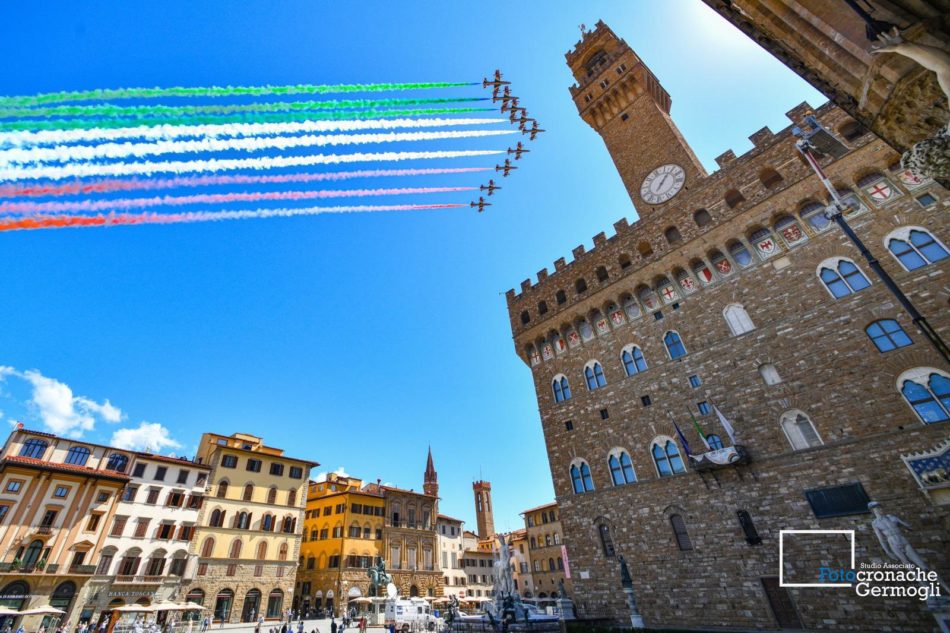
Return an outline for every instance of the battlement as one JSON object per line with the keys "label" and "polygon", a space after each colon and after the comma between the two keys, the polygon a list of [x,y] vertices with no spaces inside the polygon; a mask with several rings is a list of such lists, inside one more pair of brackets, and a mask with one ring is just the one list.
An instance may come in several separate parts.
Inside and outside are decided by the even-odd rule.
{"label": "battlement", "polygon": [[[587,300],[601,289],[631,274],[649,272],[643,282],[652,288],[656,279],[673,279],[676,275],[670,270],[686,271],[709,250],[727,252],[726,239],[718,250],[709,241],[709,233],[739,215],[762,207],[771,218],[796,213],[795,204],[769,203],[773,197],[810,177],[814,180],[803,197],[823,203],[826,194],[796,151],[790,125],[776,133],[765,126],[748,137],[754,147],[737,157],[731,149],[719,157],[720,169],[709,175],[656,216],[631,222],[623,218],[614,223],[612,236],[602,232],[592,237],[592,248],[582,244],[572,249],[572,257],[556,259],[552,273],[547,267],[537,272],[536,281],[526,279],[520,283],[520,293],[511,288],[505,294],[515,334],[534,327]],[[854,123],[846,113],[829,102],[818,108],[803,102],[785,114],[793,124],[798,124],[805,115],[814,113],[829,130],[837,132]],[[646,270],[671,255],[684,261],[658,275]],[[872,140],[867,133],[845,140],[851,150],[846,157]],[[755,221],[750,216],[749,227],[767,228],[770,220]],[[691,248],[693,259],[688,258],[687,247],[702,235],[701,247]],[[840,179],[835,184],[847,189],[855,183]],[[529,318],[527,322],[518,318],[526,312]],[[748,236],[739,234],[746,242],[750,244]]]}

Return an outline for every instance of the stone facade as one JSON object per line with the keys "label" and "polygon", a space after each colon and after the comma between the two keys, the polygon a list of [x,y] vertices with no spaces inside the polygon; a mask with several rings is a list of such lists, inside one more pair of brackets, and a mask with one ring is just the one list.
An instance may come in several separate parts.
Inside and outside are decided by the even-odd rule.
{"label": "stone facade", "polygon": [[[664,111],[664,92],[651,88],[649,70],[620,69],[626,46],[602,23],[567,55],[579,84],[571,91],[582,115],[603,102],[602,119],[588,119],[612,149],[619,118],[631,143],[614,158],[622,174],[649,174],[659,166],[682,165],[687,185],[662,202],[649,202],[633,178],[624,178],[642,220],[615,223],[616,236],[596,235],[592,252],[577,246],[570,264],[564,259],[506,295],[516,351],[532,371],[565,541],[570,549],[574,599],[580,616],[608,616],[630,622],[620,583],[619,555],[629,564],[637,601],[647,625],[707,627],[930,631],[934,621],[920,600],[858,598],[852,589],[779,588],[778,530],[797,529],[855,530],[856,562],[887,560],[869,526],[868,498],[912,524],[911,542],[945,578],[950,572],[950,554],[945,545],[949,513],[922,493],[900,456],[933,448],[946,436],[950,411],[934,397],[949,376],[946,365],[840,230],[817,214],[828,202],[821,185],[797,154],[790,128],[774,133],[766,127],[751,136],[754,148],[742,157],[728,151],[717,159],[720,169],[706,177],[685,165],[685,141],[672,125],[658,127],[654,115],[642,122],[632,112]],[[944,339],[950,338],[946,253],[948,200],[944,188],[903,172],[892,147],[866,133],[846,137],[847,155],[821,164],[850,207],[848,223]],[[737,464],[698,464],[683,452],[674,419],[696,455],[705,452],[691,415],[716,447],[734,445],[711,406],[716,405],[734,428]],[[816,582],[817,566],[838,560],[835,543],[806,554],[792,542],[782,573],[796,582]],[[930,264],[904,266],[893,253],[912,231],[936,241]],[[787,114],[794,124],[811,111],[833,132],[854,121],[834,104],[815,109],[802,103]],[[883,319],[900,327],[910,343],[882,352],[866,329]],[[936,407],[932,415],[903,397],[901,389],[922,390]],[[632,86],[616,78],[636,71]],[[835,285],[848,274],[855,286]]]}
{"label": "stone facade", "polygon": [[[910,59],[895,53],[871,54],[871,47],[878,43],[868,39],[865,21],[845,3],[820,0],[703,0],[707,4],[865,126],[898,150],[905,151],[918,141],[931,136],[950,119],[950,110],[934,74]],[[906,41],[946,49],[950,44],[950,6],[945,2],[875,2],[862,5],[873,10],[873,19],[899,26]]]}

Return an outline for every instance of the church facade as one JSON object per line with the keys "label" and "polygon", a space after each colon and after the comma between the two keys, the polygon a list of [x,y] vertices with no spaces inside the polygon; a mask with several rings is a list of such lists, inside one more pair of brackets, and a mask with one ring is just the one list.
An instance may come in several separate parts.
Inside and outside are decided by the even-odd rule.
{"label": "church facade", "polygon": [[[908,539],[923,559],[947,578],[950,568],[947,547],[948,507],[935,502],[903,456],[939,450],[950,425],[950,366],[918,330],[857,249],[824,213],[828,194],[798,154],[790,127],[777,132],[764,128],[750,136],[754,148],[740,157],[728,150],[716,159],[720,169],[708,175],[670,116],[671,98],[640,57],[607,26],[600,22],[566,56],[576,81],[570,92],[583,119],[601,135],[641,219],[615,223],[615,235],[594,235],[592,251],[583,246],[506,295],[517,354],[531,368],[571,572],[574,601],[580,616],[605,616],[630,623],[630,611],[620,586],[620,557],[628,564],[640,613],[648,626],[718,626],[739,629],[932,630],[935,621],[920,599],[860,597],[852,587],[799,587],[820,582],[820,567],[852,567],[850,543],[839,534],[782,534],[788,530],[853,530],[854,564],[891,563],[871,528],[870,501],[913,526]],[[803,103],[787,113],[792,125],[813,114],[848,147],[845,156],[820,162],[849,208],[846,220],[945,341],[950,338],[947,281],[950,263],[947,192],[939,185],[900,168],[899,154],[832,103],[816,108]]]}

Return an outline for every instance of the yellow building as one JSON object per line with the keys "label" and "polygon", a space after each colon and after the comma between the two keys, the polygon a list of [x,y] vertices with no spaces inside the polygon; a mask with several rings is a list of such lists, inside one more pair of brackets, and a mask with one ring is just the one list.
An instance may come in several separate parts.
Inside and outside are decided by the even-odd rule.
{"label": "yellow building", "polygon": [[197,573],[186,597],[211,608],[215,622],[250,622],[262,615],[268,619],[278,619],[291,606],[309,472],[316,463],[286,456],[282,449],[266,446],[260,437],[239,433],[228,436],[205,432],[201,438],[197,455],[199,462],[211,466],[209,493],[201,511],[191,552],[198,555]]}
{"label": "yellow building", "polygon": [[535,597],[541,604],[551,604],[557,597],[562,582],[568,597],[572,595],[572,587],[567,549],[563,541],[563,531],[560,521],[558,504],[555,502],[523,511],[528,545],[528,556]]}
{"label": "yellow building", "polygon": [[351,599],[373,595],[367,570],[376,563],[382,554],[385,502],[381,492],[364,489],[362,479],[330,473],[326,480],[309,484],[294,603],[294,607],[307,612],[323,610],[339,615]]}

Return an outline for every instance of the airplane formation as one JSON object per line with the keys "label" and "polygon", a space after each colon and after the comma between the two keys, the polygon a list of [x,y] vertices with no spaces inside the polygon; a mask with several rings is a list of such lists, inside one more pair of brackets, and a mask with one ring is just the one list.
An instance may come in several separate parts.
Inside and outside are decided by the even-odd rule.
{"label": "airplane formation", "polygon": [[[493,79],[484,78],[482,84],[484,89],[492,88],[492,103],[500,103],[500,112],[508,114],[509,120],[513,125],[517,125],[522,134],[526,135],[530,141],[534,141],[539,133],[546,132],[539,127],[536,119],[529,117],[527,109],[521,106],[518,97],[511,94],[510,82],[502,80],[502,74],[499,70],[495,70]],[[514,157],[515,162],[520,160],[523,154],[531,152],[523,144],[520,140],[515,147],[507,149],[507,154]],[[510,158],[506,158],[504,163],[495,166],[495,171],[506,177],[519,167],[512,164]],[[487,185],[480,185],[480,191],[485,191],[487,196],[491,196],[502,187],[495,184],[494,180],[490,179]],[[486,201],[481,195],[478,200],[470,203],[471,208],[477,208],[479,213],[492,204]]]}

